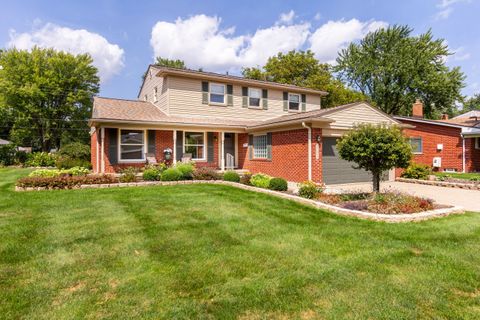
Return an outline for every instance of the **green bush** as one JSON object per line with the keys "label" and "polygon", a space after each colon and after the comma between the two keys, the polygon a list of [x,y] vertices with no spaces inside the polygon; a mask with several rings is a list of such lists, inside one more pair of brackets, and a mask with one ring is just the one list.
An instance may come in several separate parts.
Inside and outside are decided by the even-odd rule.
{"label": "green bush", "polygon": [[167,168],[161,175],[161,181],[177,181],[182,179],[183,175],[181,171],[177,168]]}
{"label": "green bush", "polygon": [[81,167],[75,167],[68,169],[64,170],[54,169],[39,169],[32,171],[29,175],[29,177],[47,177],[68,176],[83,176],[87,175],[90,171],[89,169]]}
{"label": "green bush", "polygon": [[76,166],[78,167],[73,167],[65,171],[70,175],[73,176],[84,176],[90,173],[90,171],[88,168],[82,167],[80,167]]}
{"label": "green bush", "polygon": [[88,161],[90,161],[90,150],[91,150],[89,145],[78,142],[72,142],[74,143],[67,144],[61,147],[58,153],[60,156],[69,158],[74,159],[82,159]]}
{"label": "green bush", "polygon": [[175,166],[175,168],[179,170],[182,174],[182,176],[181,180],[191,180],[193,177],[193,172],[195,168],[193,163],[177,163]]}
{"label": "green bush", "polygon": [[51,167],[55,166],[56,155],[45,152],[36,152],[28,155],[28,159],[25,163],[26,166],[31,167]]}
{"label": "green bush", "polygon": [[238,173],[234,171],[230,170],[231,171],[226,171],[223,175],[223,180],[226,181],[236,182],[240,182],[240,177]]}
{"label": "green bush", "polygon": [[428,165],[412,163],[401,175],[401,177],[405,178],[416,179],[420,179],[424,180],[428,179],[428,176],[432,174],[432,170],[431,169]]}
{"label": "green bush", "polygon": [[46,177],[26,177],[22,178],[17,181],[16,185],[20,187],[40,187],[48,189],[70,189],[81,185],[88,184],[104,184],[117,183],[118,179],[111,175],[93,175],[91,176],[68,176]]}
{"label": "green bush", "polygon": [[250,180],[251,185],[262,188],[268,188],[270,181],[273,178],[265,174],[259,173],[252,175],[252,176]]}
{"label": "green bush", "polygon": [[18,164],[24,165],[28,158],[28,154],[24,151],[17,151],[15,155],[15,162]]}
{"label": "green bush", "polygon": [[216,180],[220,179],[220,175],[219,174],[214,168],[206,167],[202,167],[194,170],[193,174],[193,178],[196,180]]}
{"label": "green bush", "polygon": [[288,189],[288,184],[286,180],[282,178],[272,178],[269,183],[269,184],[268,188],[272,190],[281,191],[287,191]]}
{"label": "green bush", "polygon": [[143,179],[146,181],[156,181],[160,180],[161,174],[160,170],[152,167],[153,168],[148,168],[143,171]]}
{"label": "green bush", "polygon": [[75,167],[80,167],[91,168],[91,162],[87,160],[74,158],[67,157],[63,156],[58,156],[55,162],[55,166],[60,169],[67,169]]}
{"label": "green bush", "polygon": [[298,184],[299,189],[298,192],[299,196],[309,199],[314,199],[324,190],[315,183],[311,181],[305,181],[303,182]]}
{"label": "green bush", "polygon": [[138,169],[134,167],[127,167],[121,171],[121,175],[119,179],[121,183],[122,182],[124,183],[129,182],[136,182],[136,175],[138,171]]}
{"label": "green bush", "polygon": [[6,144],[8,145],[4,145],[0,146],[0,165],[5,166],[13,165],[15,162],[15,157],[17,152],[15,146],[12,144]]}

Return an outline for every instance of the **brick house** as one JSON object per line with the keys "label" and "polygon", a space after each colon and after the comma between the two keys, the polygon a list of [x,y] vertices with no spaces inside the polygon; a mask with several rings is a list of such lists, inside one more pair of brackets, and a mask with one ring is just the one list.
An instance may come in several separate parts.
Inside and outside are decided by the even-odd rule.
{"label": "brick house", "polygon": [[91,122],[91,148],[93,170],[98,173],[113,173],[129,166],[143,167],[148,161],[161,162],[194,161],[197,166],[209,166],[220,170],[233,169],[244,169],[254,173],[261,172],[296,182],[308,180],[330,184],[370,181],[370,175],[362,170],[354,169],[351,163],[341,160],[335,147],[336,140],[357,123],[366,123],[398,125],[398,121],[366,103],[354,103],[327,109],[321,109],[321,98],[327,92],[272,82],[246,79],[241,77],[196,71],[153,66],[149,66],[137,100],[129,100],[95,97]]}
{"label": "brick house", "polygon": [[[418,100],[413,106],[411,117],[395,116],[394,118],[403,123],[411,126],[404,129],[403,132],[410,139],[414,153],[414,162],[428,165],[433,167],[435,171],[446,172],[480,172],[480,118],[469,113],[449,119],[447,115],[443,115],[442,120],[431,120],[423,118],[423,104]],[[396,174],[399,175],[402,170],[397,170]]]}

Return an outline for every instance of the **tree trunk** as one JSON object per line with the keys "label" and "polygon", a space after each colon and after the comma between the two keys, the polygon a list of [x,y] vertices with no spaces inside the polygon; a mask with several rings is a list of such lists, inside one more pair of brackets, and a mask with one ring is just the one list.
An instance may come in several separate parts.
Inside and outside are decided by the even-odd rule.
{"label": "tree trunk", "polygon": [[373,188],[373,192],[375,192],[375,193],[380,191],[380,177],[381,173],[379,172],[372,172]]}

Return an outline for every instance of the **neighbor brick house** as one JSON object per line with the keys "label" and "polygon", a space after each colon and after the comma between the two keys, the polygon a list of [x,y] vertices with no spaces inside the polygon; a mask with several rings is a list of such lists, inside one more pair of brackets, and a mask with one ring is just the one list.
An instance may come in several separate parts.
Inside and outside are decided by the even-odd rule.
{"label": "neighbor brick house", "polygon": [[[423,118],[423,104],[418,100],[413,106],[411,117],[397,116],[393,118],[412,127],[403,129],[403,132],[410,140],[413,147],[414,155],[413,161],[431,166],[437,171],[444,172],[480,172],[480,118],[469,113],[450,119],[445,114],[442,120],[431,120]],[[397,170],[398,176],[402,170]]]}
{"label": "neighbor brick house", "polygon": [[197,166],[209,166],[220,170],[233,169],[244,169],[255,173],[260,172],[298,182],[310,179],[317,182],[338,183],[369,181],[370,177],[365,171],[354,169],[351,164],[339,158],[335,145],[338,138],[358,123],[397,125],[401,123],[366,103],[354,103],[327,109],[321,109],[321,98],[328,93],[322,91],[266,81],[252,80],[234,76],[189,70],[149,66],[137,100],[127,100],[95,97],[91,124],[92,167],[95,172],[112,173],[129,166],[143,167],[148,161],[161,162],[194,161]]}

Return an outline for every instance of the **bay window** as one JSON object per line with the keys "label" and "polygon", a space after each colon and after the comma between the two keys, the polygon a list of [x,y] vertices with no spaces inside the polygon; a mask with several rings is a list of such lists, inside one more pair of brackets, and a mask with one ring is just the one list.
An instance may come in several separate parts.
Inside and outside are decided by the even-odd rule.
{"label": "bay window", "polygon": [[120,139],[119,144],[120,160],[133,161],[143,161],[145,158],[145,135],[143,130],[128,130],[120,129]]}
{"label": "bay window", "polygon": [[206,151],[205,141],[206,141],[204,132],[184,132],[184,153],[188,153],[192,155],[192,160],[205,160],[205,149]]}
{"label": "bay window", "polygon": [[264,159],[267,158],[267,135],[256,135],[258,136],[253,136],[253,158],[260,158]]}
{"label": "bay window", "polygon": [[210,83],[210,102],[213,103],[224,104],[225,102],[225,85],[223,84]]}

